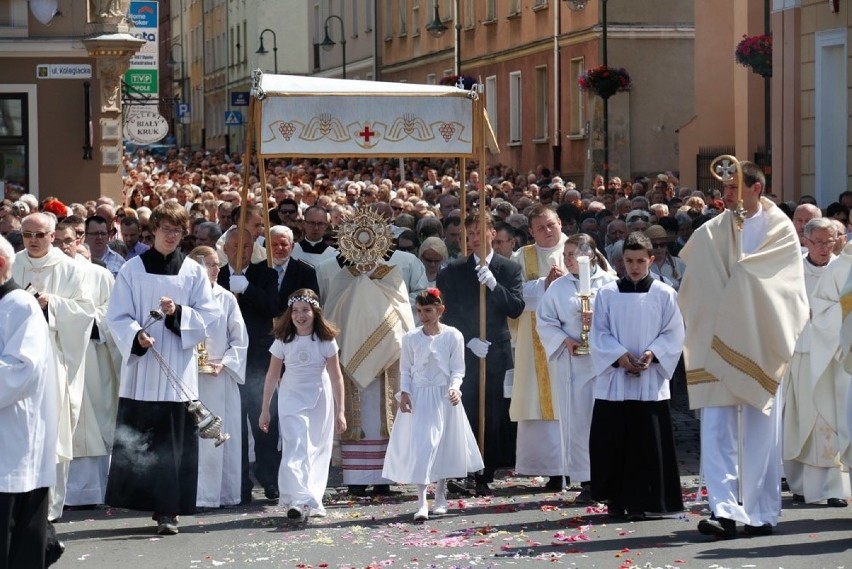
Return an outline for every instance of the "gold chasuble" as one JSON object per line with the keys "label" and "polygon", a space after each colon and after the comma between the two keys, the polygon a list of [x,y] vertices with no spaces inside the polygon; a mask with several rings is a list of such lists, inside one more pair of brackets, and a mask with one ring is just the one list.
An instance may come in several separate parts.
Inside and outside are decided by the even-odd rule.
{"label": "gold chasuble", "polygon": [[563,234],[555,247],[543,248],[533,245],[522,247],[512,258],[522,266],[524,278],[524,298],[526,306],[522,315],[515,321],[517,325],[515,353],[515,363],[514,382],[510,407],[511,421],[539,420],[558,421],[559,417],[557,406],[556,387],[553,383],[556,379],[556,361],[550,363],[537,331],[535,311],[545,291],[544,284],[540,279],[549,272],[552,265],[557,265],[566,272],[562,253],[567,237]]}
{"label": "gold chasuble", "polygon": [[790,219],[770,200],[761,197],[762,215],[766,217],[766,230],[757,249],[738,260],[734,214],[728,210],[701,226],[689,240],[680,255],[687,265],[678,300],[687,330],[684,349],[690,405],[694,408],[748,404],[768,415],[772,410],[778,388],[789,366],[797,339],[808,318],[808,306],[798,239]]}

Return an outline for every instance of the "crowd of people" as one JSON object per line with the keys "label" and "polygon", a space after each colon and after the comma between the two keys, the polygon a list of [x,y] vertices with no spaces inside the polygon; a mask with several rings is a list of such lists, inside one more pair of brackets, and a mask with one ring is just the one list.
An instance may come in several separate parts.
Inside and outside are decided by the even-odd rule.
{"label": "crowd of people", "polygon": [[[0,540],[0,558],[15,566],[40,566],[33,544],[46,541],[46,522],[60,520],[64,508],[103,504],[151,512],[160,535],[177,534],[179,516],[264,498],[278,502],[295,521],[325,515],[323,500],[331,461],[342,465],[344,483],[353,497],[389,494],[392,483],[417,485],[417,521],[446,513],[448,493],[488,495],[499,468],[547,478],[546,489],[575,489],[577,503],[607,502],[610,517],[638,521],[683,508],[669,407],[672,381],[686,381],[692,409],[700,409],[702,462],[712,515],[697,526],[701,533],[721,538],[771,533],[780,515],[783,476],[799,501],[843,508],[850,493],[850,342],[841,329],[849,306],[851,245],[847,245],[852,190],[821,209],[809,195],[789,204],[775,197],[757,165],[742,162],[744,220],[734,213],[739,197],[735,181],[706,192],[683,188],[672,172],[630,181],[597,179],[585,190],[540,167],[526,175],[498,165],[459,173],[453,161],[323,160],[268,160],[265,192],[256,167],[224,154],[182,151],[166,157],[126,156],[123,201],[103,197],[72,204],[15,193],[0,204],[0,396],[5,456],[0,463],[0,527],[14,538]],[[347,257],[345,245],[360,214],[385,225],[394,245],[365,265]],[[230,440],[199,438],[199,415],[215,415]],[[480,293],[484,288],[485,328],[480,328]],[[426,497],[430,483],[436,486],[431,510]]]}

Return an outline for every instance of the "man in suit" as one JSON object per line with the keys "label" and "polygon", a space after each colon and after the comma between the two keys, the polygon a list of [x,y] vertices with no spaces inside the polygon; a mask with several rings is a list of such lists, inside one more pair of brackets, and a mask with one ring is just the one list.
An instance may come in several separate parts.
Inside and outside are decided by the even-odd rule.
{"label": "man in suit", "polygon": [[294,292],[303,288],[311,289],[319,295],[319,289],[316,271],[312,266],[305,262],[291,257],[294,240],[293,232],[288,226],[276,225],[270,228],[270,245],[272,253],[273,267],[277,274],[279,308],[282,312],[286,309],[289,296]]}
{"label": "man in suit", "polygon": [[[273,341],[272,331],[272,319],[280,313],[277,273],[263,262],[251,264],[250,259],[254,242],[248,230],[243,230],[243,248],[241,258],[238,264],[239,230],[235,226],[226,232],[223,249],[228,263],[221,269],[217,280],[219,284],[237,295],[239,306],[246,324],[249,338],[245,384],[240,386],[241,400],[242,444],[242,502],[250,503],[253,484],[249,472],[248,445],[248,428],[252,429],[256,457],[255,476],[263,488],[267,499],[274,500],[279,496],[277,480],[281,454],[277,449],[278,439],[277,414],[273,415],[268,433],[261,431],[258,424],[261,408],[263,387],[270,357],[269,349]],[[274,400],[271,409],[276,410],[277,406]]]}
{"label": "man in suit", "polygon": [[[462,400],[473,431],[479,438],[479,372],[480,358],[484,357],[486,366],[484,473],[476,475],[476,494],[490,495],[489,483],[493,481],[494,473],[498,467],[505,467],[514,465],[515,429],[509,417],[509,400],[504,398],[503,385],[506,370],[513,368],[513,358],[507,319],[520,317],[524,308],[522,275],[520,264],[493,253],[492,246],[495,232],[491,218],[486,214],[481,221],[485,226],[486,266],[480,267],[480,216],[476,212],[465,221],[468,249],[471,253],[468,257],[454,260],[437,275],[437,286],[444,295],[446,308],[444,322],[462,331],[467,348],[465,352],[465,377],[462,389]],[[486,285],[486,342],[479,339],[479,284]]]}

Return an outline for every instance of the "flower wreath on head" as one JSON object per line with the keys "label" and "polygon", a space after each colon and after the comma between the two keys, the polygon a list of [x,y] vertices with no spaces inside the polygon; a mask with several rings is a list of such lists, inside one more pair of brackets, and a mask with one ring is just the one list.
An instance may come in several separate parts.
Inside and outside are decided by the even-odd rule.
{"label": "flower wreath on head", "polygon": [[441,293],[439,289],[432,287],[425,289],[426,295],[430,296],[438,300],[439,304],[443,304]]}
{"label": "flower wreath on head", "polygon": [[316,308],[320,308],[319,302],[315,299],[310,297],[304,296],[294,296],[289,298],[288,303],[288,307],[291,307],[294,303],[299,302],[303,302],[308,304]]}

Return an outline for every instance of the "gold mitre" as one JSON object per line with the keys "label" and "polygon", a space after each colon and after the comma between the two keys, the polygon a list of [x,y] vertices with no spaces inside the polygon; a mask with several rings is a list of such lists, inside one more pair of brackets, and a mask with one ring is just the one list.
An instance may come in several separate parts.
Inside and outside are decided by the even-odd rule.
{"label": "gold mitre", "polygon": [[358,207],[354,213],[345,217],[338,226],[336,234],[339,252],[347,262],[351,263],[359,272],[367,272],[376,266],[393,246],[393,238],[389,222],[376,212],[364,207]]}

